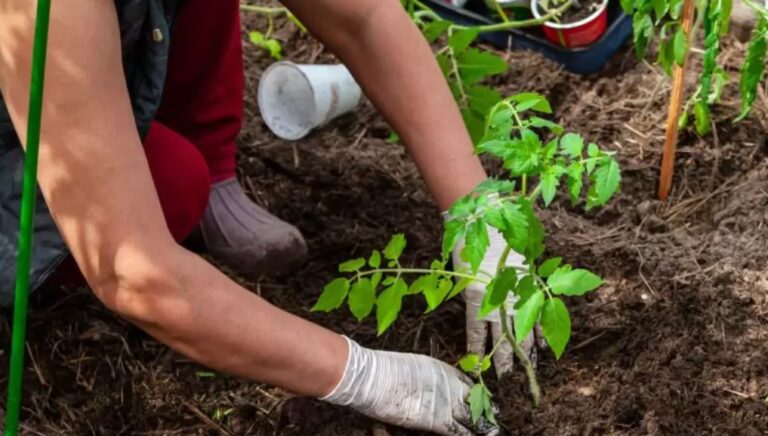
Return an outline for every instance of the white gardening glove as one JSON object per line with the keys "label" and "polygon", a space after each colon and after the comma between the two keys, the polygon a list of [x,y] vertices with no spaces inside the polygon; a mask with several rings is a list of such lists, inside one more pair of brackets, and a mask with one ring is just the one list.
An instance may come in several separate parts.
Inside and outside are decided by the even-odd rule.
{"label": "white gardening glove", "polygon": [[[345,372],[338,386],[327,396],[320,399],[333,404],[350,407],[359,412],[380,421],[410,429],[431,431],[438,434],[468,436],[473,435],[469,408],[466,401],[470,388],[470,380],[457,369],[431,357],[422,355],[381,351],[366,349],[346,337],[349,344],[349,356]],[[497,434],[497,428],[493,429],[483,434]]]}
{"label": "white gardening glove", "polygon": [[[482,356],[486,353],[488,334],[490,329],[493,344],[496,344],[503,335],[498,309],[482,320],[478,320],[478,314],[483,300],[487,291],[483,283],[472,282],[463,293],[466,304],[466,327],[468,352]],[[507,244],[502,235],[495,228],[487,226],[490,243],[479,270],[492,275],[496,273],[498,263]],[[497,375],[502,375],[512,370],[514,359],[514,353],[508,342],[504,341],[502,345],[493,356],[493,360]],[[463,238],[454,250],[453,255],[454,271],[470,271],[470,265],[462,260],[460,254],[465,245]],[[535,364],[535,335],[532,333],[520,346]],[[506,266],[519,267],[525,267],[523,256],[513,251],[507,257]],[[510,293],[507,300],[508,313],[512,313],[516,298],[514,294]],[[509,324],[512,329],[514,323],[510,316]]]}

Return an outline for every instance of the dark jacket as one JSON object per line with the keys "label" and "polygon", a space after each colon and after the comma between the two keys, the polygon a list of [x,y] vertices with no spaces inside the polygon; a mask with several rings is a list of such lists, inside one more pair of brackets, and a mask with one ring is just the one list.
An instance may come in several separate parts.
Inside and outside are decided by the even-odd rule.
{"label": "dark jacket", "polygon": [[[115,0],[121,34],[124,69],[137,127],[142,137],[146,134],[160,104],[166,76],[171,24],[176,13],[184,0]],[[17,134],[9,118],[6,108],[0,93],[0,307],[12,304],[15,278],[24,153]],[[33,249],[31,280],[32,289],[37,288],[69,254],[59,234],[42,196],[38,193]]]}

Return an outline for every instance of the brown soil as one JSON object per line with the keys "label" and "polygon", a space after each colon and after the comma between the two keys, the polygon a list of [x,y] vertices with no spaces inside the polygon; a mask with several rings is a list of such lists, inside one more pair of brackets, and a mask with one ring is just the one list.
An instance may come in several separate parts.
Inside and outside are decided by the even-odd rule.
{"label": "brown soil", "polygon": [[[548,251],[605,276],[608,284],[589,298],[571,300],[574,337],[560,362],[547,355],[538,365],[545,399],[539,411],[531,410],[521,373],[494,384],[502,424],[509,434],[566,435],[758,435],[768,433],[768,259],[768,163],[764,132],[768,113],[765,96],[761,95],[752,118],[734,126],[729,120],[737,112],[736,86],[730,85],[716,113],[717,133],[705,139],[686,133],[681,134],[673,198],[665,205],[654,201],[669,82],[656,67],[636,60],[629,49],[619,54],[601,74],[585,77],[568,74],[534,53],[509,53],[510,72],[495,82],[508,93],[525,90],[547,94],[561,124],[618,153],[623,169],[623,193],[609,208],[589,214],[560,201],[541,214],[548,229]],[[311,256],[304,268],[288,277],[243,283],[279,306],[347,334],[369,347],[421,352],[455,363],[464,349],[462,304],[454,301],[425,317],[421,301],[408,301],[400,319],[389,332],[378,339],[371,323],[359,325],[348,314],[316,315],[307,311],[341,260],[384,244],[392,232],[404,232],[409,239],[408,260],[422,264],[438,253],[441,219],[404,148],[386,143],[390,129],[370,105],[293,145],[273,138],[262,123],[254,101],[258,76],[272,60],[249,46],[247,118],[240,149],[241,178],[255,200],[301,228],[310,243]],[[205,371],[109,313],[86,289],[45,292],[34,298],[30,320],[24,407],[24,434],[35,435],[386,435],[412,434],[309,399],[295,399],[277,389]],[[330,61],[321,44],[281,26],[288,58],[301,62]],[[0,317],[0,359],[6,361],[9,338],[8,317]],[[729,41],[725,56],[734,73],[741,48]],[[4,408],[5,379],[0,375],[0,409]]]}

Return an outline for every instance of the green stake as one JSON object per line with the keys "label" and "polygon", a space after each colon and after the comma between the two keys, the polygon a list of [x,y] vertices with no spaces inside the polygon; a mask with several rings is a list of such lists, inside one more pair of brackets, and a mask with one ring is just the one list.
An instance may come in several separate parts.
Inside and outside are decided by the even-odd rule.
{"label": "green stake", "polygon": [[35,204],[37,192],[37,174],[44,82],[51,0],[38,0],[35,28],[31,78],[25,161],[24,166],[22,204],[20,215],[20,228],[13,319],[13,328],[11,349],[5,436],[14,436],[18,434],[22,395],[26,328],[32,248],[32,240],[34,224]]}

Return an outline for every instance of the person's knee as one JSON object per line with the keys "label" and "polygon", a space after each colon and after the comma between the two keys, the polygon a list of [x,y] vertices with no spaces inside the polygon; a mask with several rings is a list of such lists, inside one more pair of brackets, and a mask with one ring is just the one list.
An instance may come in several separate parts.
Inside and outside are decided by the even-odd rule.
{"label": "person's knee", "polygon": [[189,236],[199,223],[207,206],[210,194],[211,176],[205,160],[196,147],[183,137],[159,123],[154,123],[145,141],[145,150],[160,201],[169,229],[176,240],[180,241]]}

